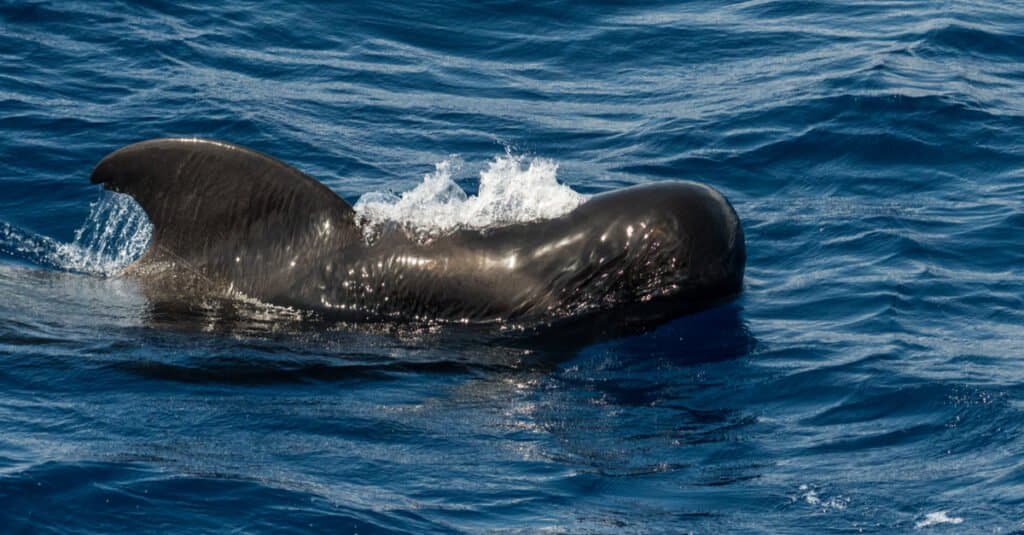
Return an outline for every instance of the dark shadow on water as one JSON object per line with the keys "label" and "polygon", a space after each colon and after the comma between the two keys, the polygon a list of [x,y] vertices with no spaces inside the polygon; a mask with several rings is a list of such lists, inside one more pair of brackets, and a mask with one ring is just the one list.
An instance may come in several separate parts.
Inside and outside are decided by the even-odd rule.
{"label": "dark shadow on water", "polygon": [[[141,351],[142,358],[130,361],[117,360],[110,367],[155,379],[200,383],[252,384],[389,380],[416,373],[471,375],[513,372],[547,373],[586,350],[605,348],[613,350],[624,362],[658,358],[691,365],[729,360],[749,354],[757,343],[742,320],[742,307],[735,301],[659,324],[603,317],[528,328],[512,328],[502,325],[425,324],[344,324],[288,309],[280,309],[240,301],[207,299],[201,302],[151,302],[142,328],[128,335],[156,351]],[[175,351],[159,350],[174,345]]]}
{"label": "dark shadow on water", "polygon": [[679,318],[644,334],[607,342],[615,345],[616,353],[623,359],[643,359],[657,354],[678,364],[695,365],[727,361],[747,356],[757,348],[757,341],[743,319],[743,306],[738,302],[730,302],[717,307]]}
{"label": "dark shadow on water", "polygon": [[612,345],[623,358],[643,358],[656,354],[671,353],[675,359],[695,364],[733,359],[749,354],[757,344],[742,318],[741,297],[734,296],[720,301],[707,308],[689,309],[680,306],[678,302],[646,303],[599,313],[536,328],[512,343],[546,350],[575,354],[584,349]]}
{"label": "dark shadow on water", "polygon": [[661,318],[672,317],[659,309],[616,310],[571,321],[528,327],[505,324],[472,325],[445,323],[343,323],[300,311],[244,300],[209,297],[158,299],[123,277],[102,278],[62,272],[14,267],[0,273],[0,286],[10,289],[9,305],[42,310],[39,323],[89,339],[98,335],[88,352],[93,362],[107,368],[151,378],[192,383],[253,384],[389,380],[413,374],[482,375],[531,372],[546,374],[583,352],[608,349],[621,359],[638,362],[654,358],[694,364],[732,359],[747,354],[756,343],[744,325],[741,306],[735,301],[664,322]]}

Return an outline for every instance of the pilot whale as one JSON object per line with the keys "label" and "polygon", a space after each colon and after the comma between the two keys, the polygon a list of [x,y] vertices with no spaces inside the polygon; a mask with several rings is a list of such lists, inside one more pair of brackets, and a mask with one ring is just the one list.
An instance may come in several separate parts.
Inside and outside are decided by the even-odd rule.
{"label": "pilot whale", "polygon": [[485,229],[461,229],[424,243],[397,225],[368,242],[354,209],[325,185],[275,158],[238,145],[199,139],[156,139],[128,145],[106,156],[93,170],[90,182],[132,197],[142,207],[153,227],[151,242],[142,257],[126,269],[124,275],[172,292],[200,286],[206,291],[239,293],[266,303],[309,310],[344,321],[407,321],[551,323],[569,319],[603,318],[609,321],[663,321],[729,300],[741,291],[745,264],[744,233],[734,208],[721,193],[706,185],[685,181],[648,183],[596,195],[561,217]]}

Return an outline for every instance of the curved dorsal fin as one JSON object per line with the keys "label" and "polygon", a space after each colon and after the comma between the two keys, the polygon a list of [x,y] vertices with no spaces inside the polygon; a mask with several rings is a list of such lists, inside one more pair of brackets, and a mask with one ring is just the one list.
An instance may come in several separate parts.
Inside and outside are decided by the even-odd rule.
{"label": "curved dorsal fin", "polygon": [[193,139],[155,139],[126,146],[105,157],[92,172],[91,181],[113,191],[129,194],[141,205],[153,226],[152,242],[140,262],[184,262],[207,278],[222,277],[251,290],[258,281],[260,289],[271,291],[277,284],[270,278],[282,269],[310,259],[317,254],[351,243],[359,235],[352,208],[327,187],[299,171],[271,157],[243,147],[221,142]]}

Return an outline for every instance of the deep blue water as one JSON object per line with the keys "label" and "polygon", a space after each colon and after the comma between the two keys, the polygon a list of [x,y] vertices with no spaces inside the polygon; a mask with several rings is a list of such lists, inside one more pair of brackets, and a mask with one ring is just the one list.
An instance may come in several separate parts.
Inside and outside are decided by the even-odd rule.
{"label": "deep blue water", "polygon": [[[90,1],[0,3],[0,526],[4,532],[537,532],[1011,532],[1024,527],[1024,7],[1020,2],[755,0],[736,3],[476,2],[323,4],[315,2],[112,2]],[[586,194],[652,181],[683,178],[708,182],[729,196],[745,224],[749,257],[744,295],[731,305],[671,322],[650,333],[563,352],[524,347],[461,332],[383,328],[376,333],[305,323],[282,312],[209,310],[187,317],[153,309],[131,281],[80,268],[83,253],[130,256],[133,245],[115,230],[128,216],[87,181],[93,165],[109,152],[132,141],[165,136],[210,137],[247,145],[291,163],[353,202],[366,192],[407,191],[453,153],[464,163],[456,178],[470,192],[488,161],[507,152],[556,160],[559,180]]]}

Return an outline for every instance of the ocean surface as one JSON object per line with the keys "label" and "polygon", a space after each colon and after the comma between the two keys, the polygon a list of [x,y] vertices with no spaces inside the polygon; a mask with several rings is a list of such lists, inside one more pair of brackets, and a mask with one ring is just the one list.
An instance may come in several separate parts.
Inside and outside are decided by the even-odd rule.
{"label": "ocean surface", "polygon": [[[141,2],[0,2],[0,531],[5,533],[226,532],[461,533],[1015,532],[1024,522],[1024,3],[985,1],[513,2]],[[744,294],[736,301],[638,334],[569,350],[524,346],[453,327],[356,329],[304,320],[302,314],[249,302],[175,313],[152,306],[132,281],[116,274],[144,250],[150,227],[134,202],[88,184],[93,165],[118,146],[166,135],[211,138],[251,146],[309,173],[375,218],[409,218],[433,230],[539,216],[576,198],[635,184],[674,179],[705,181],[729,196],[745,225],[748,259]]]}

